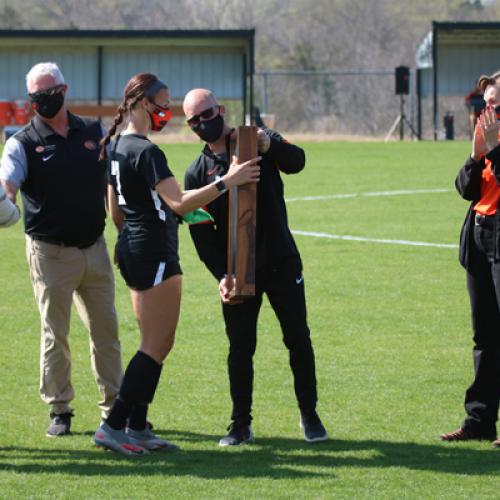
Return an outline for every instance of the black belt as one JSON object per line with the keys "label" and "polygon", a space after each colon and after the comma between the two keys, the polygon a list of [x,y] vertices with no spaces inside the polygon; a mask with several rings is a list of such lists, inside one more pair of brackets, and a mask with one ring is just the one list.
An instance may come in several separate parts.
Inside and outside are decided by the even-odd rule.
{"label": "black belt", "polygon": [[29,235],[31,239],[37,241],[41,241],[45,243],[66,247],[75,247],[79,249],[86,249],[90,247],[96,243],[97,238],[91,241],[87,242],[71,244],[55,240],[49,237],[36,235]]}
{"label": "black belt", "polygon": [[476,226],[484,226],[492,228],[494,227],[495,217],[495,215],[485,215],[477,213],[475,213],[474,222]]}

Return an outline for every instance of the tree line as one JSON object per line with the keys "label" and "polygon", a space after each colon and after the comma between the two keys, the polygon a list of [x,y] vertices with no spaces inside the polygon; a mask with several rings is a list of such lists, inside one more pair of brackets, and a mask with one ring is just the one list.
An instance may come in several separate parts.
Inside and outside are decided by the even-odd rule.
{"label": "tree line", "polygon": [[[317,71],[353,71],[362,73],[385,70],[391,72],[397,65],[415,66],[415,51],[430,28],[432,21],[491,21],[500,18],[500,6],[497,1],[461,0],[349,0],[205,0],[150,0],[146,2],[138,0],[23,0],[0,0],[0,29],[256,29],[256,71],[270,70]],[[277,76],[267,79],[268,112],[275,114],[281,128],[297,131],[334,132],[383,135],[399,111],[399,103],[394,97],[394,76],[368,76],[361,74],[350,76]],[[256,102],[262,104],[263,81],[256,77]]]}

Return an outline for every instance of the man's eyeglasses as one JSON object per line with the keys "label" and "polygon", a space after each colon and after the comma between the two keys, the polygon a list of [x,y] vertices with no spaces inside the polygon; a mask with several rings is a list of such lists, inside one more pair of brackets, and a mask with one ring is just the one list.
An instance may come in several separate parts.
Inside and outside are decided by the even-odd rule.
{"label": "man's eyeglasses", "polygon": [[201,121],[209,120],[213,118],[219,113],[224,110],[223,106],[217,105],[205,110],[198,114],[191,117],[186,121],[190,127],[198,126]]}
{"label": "man's eyeglasses", "polygon": [[60,84],[53,87],[28,94],[31,99],[35,100],[38,98],[48,96],[52,96],[57,93],[64,89],[65,85],[66,84]]}

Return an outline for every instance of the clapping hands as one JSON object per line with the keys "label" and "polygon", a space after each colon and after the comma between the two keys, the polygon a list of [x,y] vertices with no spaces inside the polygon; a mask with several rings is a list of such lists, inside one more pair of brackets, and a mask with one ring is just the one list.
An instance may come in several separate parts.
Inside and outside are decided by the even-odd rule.
{"label": "clapping hands", "polygon": [[500,128],[495,109],[493,106],[488,106],[481,114],[476,124],[474,132],[472,152],[472,158],[477,161],[479,159],[497,146],[499,141],[499,132]]}

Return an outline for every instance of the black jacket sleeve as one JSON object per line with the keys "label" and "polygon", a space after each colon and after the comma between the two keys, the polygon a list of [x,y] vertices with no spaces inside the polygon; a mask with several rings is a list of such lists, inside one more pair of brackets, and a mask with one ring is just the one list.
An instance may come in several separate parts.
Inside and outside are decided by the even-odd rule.
{"label": "black jacket sleeve", "polygon": [[456,178],[455,183],[456,188],[459,194],[466,200],[472,201],[479,200],[481,196],[482,171],[485,166],[485,162],[484,158],[478,161],[474,160],[469,156],[464,165],[460,170]]}
{"label": "black jacket sleeve", "polygon": [[297,146],[289,143],[276,132],[270,129],[264,129],[266,133],[271,139],[271,144],[269,150],[261,156],[269,158],[276,163],[280,171],[286,174],[291,174],[300,172],[305,167],[305,154],[303,150]]}
{"label": "black jacket sleeve", "polygon": [[[224,277],[226,265],[225,258],[225,253],[220,251],[218,247],[217,229],[211,221],[210,223],[190,224],[189,226],[190,234],[200,259],[206,266],[214,277],[219,281]],[[197,178],[197,174],[192,165],[186,172],[184,182],[186,190],[202,187],[201,181]]]}

